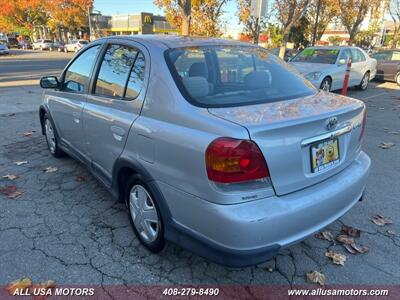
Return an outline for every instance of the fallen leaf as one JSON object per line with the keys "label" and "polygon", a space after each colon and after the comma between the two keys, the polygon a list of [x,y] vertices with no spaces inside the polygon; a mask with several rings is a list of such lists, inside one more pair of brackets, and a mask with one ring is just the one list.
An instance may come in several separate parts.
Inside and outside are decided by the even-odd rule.
{"label": "fallen leaf", "polygon": [[396,135],[400,134],[400,132],[398,131],[391,131],[387,133],[392,134]]}
{"label": "fallen leaf", "polygon": [[358,245],[355,243],[354,243],[350,245],[356,252],[361,253],[365,253],[369,251],[369,248],[365,246]]}
{"label": "fallen leaf", "polygon": [[346,235],[340,235],[336,237],[336,240],[342,244],[343,245],[352,245],[350,244],[354,243],[354,239]]}
{"label": "fallen leaf", "polygon": [[383,149],[388,149],[394,146],[396,144],[389,142],[383,142],[378,146]]}
{"label": "fallen leaf", "polygon": [[346,225],[342,226],[341,232],[349,236],[354,237],[360,237],[360,230],[352,227],[351,226],[347,226]]}
{"label": "fallen leaf", "polygon": [[273,268],[269,268],[267,269],[269,272],[273,272]]}
{"label": "fallen leaf", "polygon": [[9,198],[13,199],[17,198],[23,194],[23,192],[17,191],[17,189],[16,185],[9,185],[3,188],[0,188],[0,193],[8,197]]}
{"label": "fallen leaf", "polygon": [[325,257],[326,256],[330,258],[331,258],[333,263],[339,265],[343,265],[344,267],[344,262],[345,262],[347,257],[344,255],[336,252],[330,251],[329,251],[325,253]]}
{"label": "fallen leaf", "polygon": [[31,287],[32,283],[32,280],[29,278],[24,278],[11,282],[6,288],[7,292],[11,295],[15,295],[14,294],[18,289],[18,291]]}
{"label": "fallen leaf", "polygon": [[48,167],[44,170],[46,174],[47,173],[52,173],[57,171],[59,169],[55,167]]}
{"label": "fallen leaf", "polygon": [[392,230],[387,230],[387,233],[391,235],[396,235],[396,233]]}
{"label": "fallen leaf", "polygon": [[385,217],[379,214],[375,214],[371,219],[372,222],[379,226],[383,226],[387,224],[391,224],[393,223],[391,219]]}
{"label": "fallen leaf", "polygon": [[82,182],[86,181],[86,178],[84,176],[80,175],[79,175],[75,177],[75,180],[78,182]]}
{"label": "fallen leaf", "polygon": [[316,234],[315,233],[315,237],[320,239],[324,239],[333,242],[331,241],[335,241],[334,240],[333,234],[329,231],[322,231],[324,232],[320,232]]}
{"label": "fallen leaf", "polygon": [[17,166],[23,165],[28,163],[28,161],[17,161],[13,163],[17,165],[19,165]]}
{"label": "fallen leaf", "polygon": [[351,245],[347,244],[343,244],[342,246],[350,253],[355,255],[356,253],[357,255],[357,252]]}
{"label": "fallen leaf", "polygon": [[24,132],[23,135],[27,137],[32,135],[35,131],[26,131],[28,132]]}
{"label": "fallen leaf", "polygon": [[324,286],[325,282],[325,275],[317,271],[315,271],[307,273],[307,280],[312,283],[317,283],[321,285],[322,286]]}
{"label": "fallen leaf", "polygon": [[10,180],[16,180],[14,179],[19,178],[15,175],[11,174],[7,174],[7,175],[2,176],[2,178]]}

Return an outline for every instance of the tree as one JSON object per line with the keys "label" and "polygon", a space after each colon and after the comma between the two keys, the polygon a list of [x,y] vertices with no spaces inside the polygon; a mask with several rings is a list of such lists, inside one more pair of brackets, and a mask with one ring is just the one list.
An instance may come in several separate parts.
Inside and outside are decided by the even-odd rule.
{"label": "tree", "polygon": [[365,18],[369,10],[372,12],[377,10],[378,5],[380,4],[380,0],[338,0],[339,5],[341,13],[340,16],[341,21],[347,30],[349,34],[349,44],[352,44],[355,40],[355,38],[358,33],[360,29],[361,24]]}
{"label": "tree", "polygon": [[243,30],[244,34],[248,36],[254,43],[258,43],[257,37],[259,33],[266,28],[267,24],[267,18],[261,17],[259,21],[257,17],[251,15],[251,0],[238,0],[238,15],[239,21],[243,26]]}
{"label": "tree", "polygon": [[311,28],[309,32],[313,32],[316,21],[316,17],[318,8],[318,1],[319,3],[319,8],[318,21],[316,31],[315,41],[320,40],[328,25],[332,20],[335,17],[339,16],[340,12],[339,4],[337,0],[313,0],[310,5],[309,10],[307,16]]}
{"label": "tree", "polygon": [[294,47],[297,49],[301,44],[304,48],[308,46],[309,42],[307,38],[310,34],[309,28],[310,28],[309,20],[304,16],[299,20],[299,21],[297,25],[291,28],[289,35],[289,40],[294,43]]}
{"label": "tree", "polygon": [[391,48],[395,49],[400,39],[400,0],[392,0],[389,7],[389,12],[394,23],[394,28],[395,26],[393,37]]}
{"label": "tree", "polygon": [[298,24],[299,20],[304,16],[310,4],[311,0],[276,0],[275,4],[277,11],[277,17],[282,25],[282,31],[283,37],[281,47],[279,54],[280,57],[283,58],[286,50],[286,45],[289,40],[289,34],[291,29]]}
{"label": "tree", "polygon": [[164,10],[167,19],[170,24],[177,28],[180,28],[182,35],[187,35],[216,36],[221,35],[220,26],[219,22],[223,12],[223,6],[230,0],[155,0],[154,3],[160,8]]}

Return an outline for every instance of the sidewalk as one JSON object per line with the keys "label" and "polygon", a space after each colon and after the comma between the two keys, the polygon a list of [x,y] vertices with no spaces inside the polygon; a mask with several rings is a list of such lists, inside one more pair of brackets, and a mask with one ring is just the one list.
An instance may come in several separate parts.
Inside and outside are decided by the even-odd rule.
{"label": "sidewalk", "polygon": [[42,90],[38,84],[33,85],[28,85],[9,87],[0,87],[0,115],[14,113],[37,111],[42,100]]}

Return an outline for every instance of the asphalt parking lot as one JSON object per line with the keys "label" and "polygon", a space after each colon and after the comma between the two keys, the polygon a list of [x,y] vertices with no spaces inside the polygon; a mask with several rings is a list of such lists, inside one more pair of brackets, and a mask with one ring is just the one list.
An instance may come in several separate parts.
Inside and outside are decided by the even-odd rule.
{"label": "asphalt parking lot", "polygon": [[[20,278],[29,277],[35,282],[51,280],[61,284],[276,284],[302,284],[306,282],[306,274],[311,271],[317,271],[326,275],[326,284],[400,284],[400,205],[400,88],[393,83],[372,82],[367,91],[361,92],[350,88],[349,95],[365,101],[368,111],[368,118],[364,148],[373,161],[364,201],[359,203],[348,213],[339,220],[326,228],[334,237],[339,235],[344,224],[361,230],[361,236],[355,241],[369,249],[366,253],[350,254],[340,243],[312,237],[281,251],[275,259],[258,266],[236,269],[219,266],[173,245],[168,245],[164,251],[157,255],[151,254],[142,247],[134,236],[125,206],[115,200],[87,170],[83,165],[70,158],[56,159],[48,154],[45,139],[41,136],[37,110],[42,91],[37,86],[37,79],[42,74],[59,73],[72,54],[19,52],[13,57],[0,57],[0,187],[3,191],[0,196],[0,286]],[[343,265],[335,265],[325,254],[328,250],[344,254],[348,257]],[[393,224],[378,226],[370,220],[376,213],[392,220]],[[1,177],[8,174],[18,176],[13,180]],[[387,150],[378,146],[382,143],[387,143]],[[28,79],[24,74],[34,72]]]}

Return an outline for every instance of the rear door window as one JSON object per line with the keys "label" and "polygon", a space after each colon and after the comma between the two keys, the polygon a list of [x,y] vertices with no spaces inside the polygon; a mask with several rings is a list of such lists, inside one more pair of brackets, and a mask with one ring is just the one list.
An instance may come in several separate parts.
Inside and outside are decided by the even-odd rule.
{"label": "rear door window", "polygon": [[392,55],[392,56],[391,60],[396,61],[400,61],[400,51],[394,51]]}
{"label": "rear door window", "polygon": [[63,90],[70,92],[77,92],[84,93],[86,90],[89,83],[89,77],[92,69],[96,60],[100,45],[96,45],[86,50],[74,60],[67,70],[65,74],[63,86]]}

